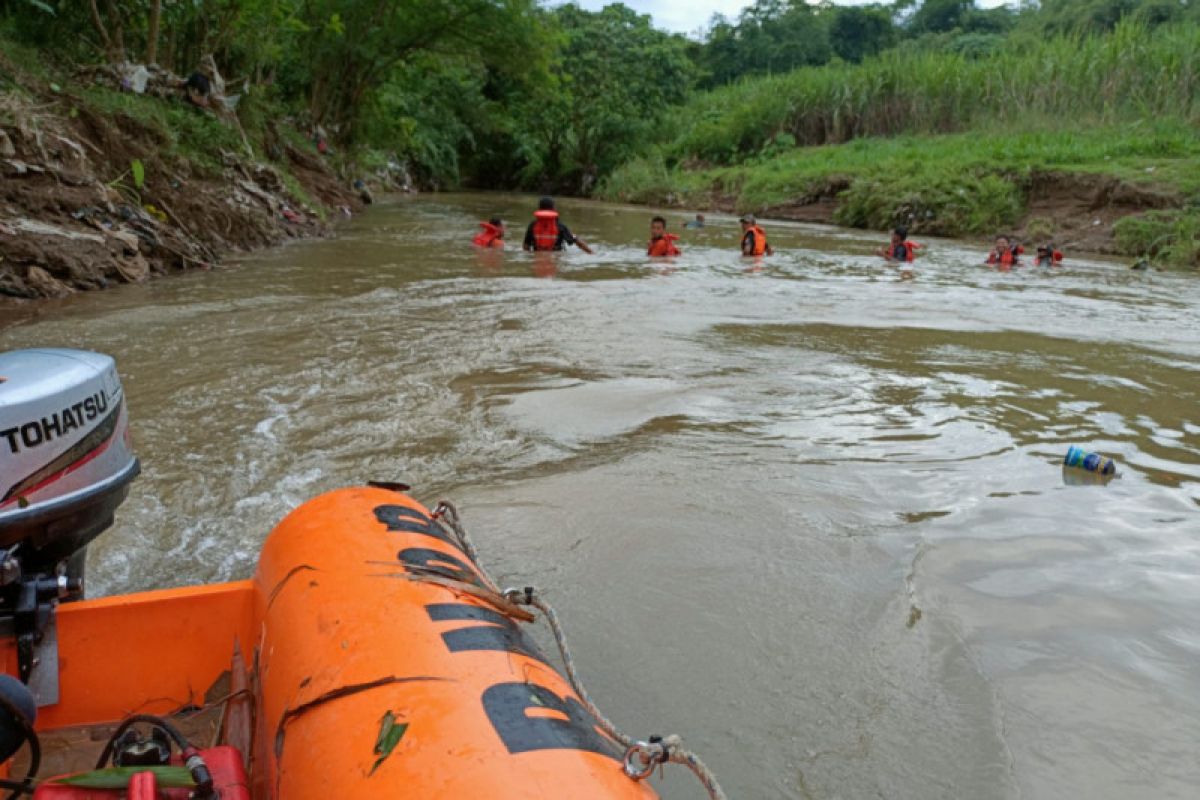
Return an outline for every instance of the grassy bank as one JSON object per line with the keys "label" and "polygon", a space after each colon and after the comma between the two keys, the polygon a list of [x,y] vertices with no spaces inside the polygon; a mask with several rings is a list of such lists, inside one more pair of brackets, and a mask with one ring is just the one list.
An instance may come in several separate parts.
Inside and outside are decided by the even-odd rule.
{"label": "grassy bank", "polygon": [[857,65],[840,63],[748,80],[697,96],[677,111],[677,122],[647,154],[613,172],[597,190],[603,199],[782,214],[883,231],[899,223],[935,235],[988,235],[1017,228],[1030,235],[1073,238],[1075,246],[1146,257],[1177,265],[1200,265],[1200,136],[1200,25],[1150,28],[1125,22],[1108,35],[1010,39],[1003,49],[980,59],[956,53],[896,49]]}
{"label": "grassy bank", "polygon": [[1067,131],[1043,129],[857,139],[845,144],[796,148],[744,160],[741,164],[698,168],[671,167],[658,155],[624,165],[601,186],[600,195],[607,200],[730,210],[812,218],[803,208],[825,206],[831,223],[883,230],[900,223],[933,235],[987,235],[1023,227],[1032,235],[1061,237],[1072,221],[1065,217],[1113,206],[1121,217],[1150,208],[1162,209],[1152,218],[1123,220],[1115,224],[1115,251],[1137,256],[1158,255],[1175,264],[1194,263],[1200,244],[1192,238],[1172,240],[1171,232],[1186,236],[1200,216],[1193,204],[1200,198],[1200,138],[1183,122],[1162,122]]}

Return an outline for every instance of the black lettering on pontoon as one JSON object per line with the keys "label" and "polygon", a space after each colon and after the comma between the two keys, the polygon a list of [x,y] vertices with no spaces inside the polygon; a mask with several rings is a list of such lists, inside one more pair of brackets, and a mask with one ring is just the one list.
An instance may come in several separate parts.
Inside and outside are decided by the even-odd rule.
{"label": "black lettering on pontoon", "polygon": [[[562,698],[549,689],[535,684],[514,682],[497,684],[487,688],[482,697],[482,703],[492,725],[510,754],[544,750],[566,749],[587,751],[618,760],[622,755],[617,744],[598,729],[595,720],[578,700],[572,697]],[[545,716],[547,710],[557,713],[562,716]],[[529,711],[533,711],[538,715],[530,716]]]}
{"label": "black lettering on pontoon", "polygon": [[472,566],[465,561],[447,553],[426,548],[407,548],[398,552],[398,559],[408,572],[416,574],[430,574],[478,586],[482,584],[478,574]]}
{"label": "black lettering on pontoon", "polygon": [[434,622],[453,621],[467,621],[484,623],[441,633],[442,638],[450,652],[491,651],[507,652],[526,656],[549,665],[548,661],[531,638],[507,616],[492,609],[460,603],[441,603],[424,606],[430,618]]}
{"label": "black lettering on pontoon", "polygon": [[385,525],[390,532],[402,532],[415,533],[430,536],[461,550],[456,542],[451,539],[440,526],[428,516],[417,510],[403,505],[381,505],[373,509],[374,515],[379,522]]}

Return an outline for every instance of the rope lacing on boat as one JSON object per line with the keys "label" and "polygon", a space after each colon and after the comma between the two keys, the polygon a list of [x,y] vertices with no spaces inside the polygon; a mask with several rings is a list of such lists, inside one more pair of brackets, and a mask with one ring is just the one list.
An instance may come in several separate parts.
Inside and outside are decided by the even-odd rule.
{"label": "rope lacing on boat", "polygon": [[[623,772],[633,780],[640,781],[650,776],[658,766],[668,763],[676,763],[687,767],[705,787],[711,800],[727,800],[714,775],[697,755],[683,748],[681,737],[677,735],[653,736],[646,741],[636,740],[620,731],[596,706],[582,685],[567,643],[565,633],[554,610],[532,586],[518,589],[511,588],[499,593],[504,602],[516,606],[529,606],[539,610],[549,625],[563,662],[569,682],[599,726],[606,734],[626,748],[622,763]],[[453,503],[443,500],[433,509],[432,518],[445,532],[456,540],[462,550],[479,569],[486,583],[493,589],[496,585],[479,564],[477,553]]]}

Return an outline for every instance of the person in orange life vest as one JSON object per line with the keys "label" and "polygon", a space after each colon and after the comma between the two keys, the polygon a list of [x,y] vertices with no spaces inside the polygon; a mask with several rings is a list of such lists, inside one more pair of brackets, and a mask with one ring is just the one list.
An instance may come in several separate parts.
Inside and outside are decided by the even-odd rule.
{"label": "person in orange life vest", "polygon": [[1037,247],[1035,261],[1035,265],[1040,267],[1045,266],[1056,267],[1061,265],[1063,258],[1062,252],[1055,249],[1053,244],[1045,244]]}
{"label": "person in orange life vest", "polygon": [[527,228],[522,246],[524,251],[561,251],[568,245],[575,245],[588,254],[594,253],[587,244],[573,235],[567,227],[559,221],[554,201],[551,197],[542,197],[539,201],[539,206],[534,215],[535,219]]}
{"label": "person in orange life vest", "polygon": [[907,241],[907,228],[900,226],[893,231],[890,244],[880,251],[880,255],[888,261],[903,262],[911,262],[915,259],[916,249],[920,246],[915,243]]}
{"label": "person in orange life vest", "polygon": [[651,237],[648,247],[647,255],[654,257],[680,255],[680,251],[674,243],[679,237],[666,231],[666,220],[661,216],[654,216],[651,222]]}
{"label": "person in orange life vest", "polygon": [[483,230],[475,236],[472,243],[477,247],[502,249],[505,245],[503,240],[505,229],[502,220],[498,217],[493,217],[487,222],[479,223]]}
{"label": "person in orange life vest", "polygon": [[996,237],[994,248],[989,253],[986,264],[999,267],[1001,269],[1009,269],[1020,264],[1019,257],[1025,250],[1020,244],[1012,244],[1007,236],[1001,236]]}
{"label": "person in orange life vest", "polygon": [[741,241],[741,251],[744,256],[750,256],[773,255],[773,250],[767,241],[766,234],[758,224],[754,215],[747,213],[741,219],[741,225],[743,233]]}

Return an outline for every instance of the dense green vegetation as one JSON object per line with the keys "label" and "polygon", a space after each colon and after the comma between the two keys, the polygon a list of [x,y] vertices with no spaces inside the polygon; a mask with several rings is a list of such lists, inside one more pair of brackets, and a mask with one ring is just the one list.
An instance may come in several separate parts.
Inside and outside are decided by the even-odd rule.
{"label": "dense green vegetation", "polygon": [[677,136],[666,145],[669,156],[730,164],[770,147],[838,143],[862,136],[888,136],[911,133],[938,133],[1049,121],[1072,127],[1083,119],[1093,122],[1116,122],[1174,117],[1187,120],[1200,108],[1200,25],[1151,29],[1139,23],[1123,23],[1109,34],[1095,35],[1072,33],[1033,38],[980,59],[953,52],[895,48],[856,66],[844,62],[745,81],[699,95],[680,110]]}
{"label": "dense green vegetation", "polygon": [[[1106,33],[1069,32],[1029,39],[984,58],[918,48],[889,50],[858,64],[838,63],[749,79],[696,96],[680,110],[680,124],[645,155],[613,172],[598,190],[601,197],[656,203],[708,204],[716,196],[739,210],[760,210],[837,195],[835,220],[842,225],[883,229],[901,222],[934,234],[989,233],[1015,224],[1026,205],[1034,173],[1097,173],[1166,187],[1184,198],[1200,198],[1200,140],[1193,127],[1200,108],[1200,26],[1188,24],[1152,27],[1129,19]],[[1117,242],[1130,253],[1159,252],[1186,263],[1195,246],[1176,247],[1171,235],[1190,232],[1195,216],[1185,212],[1123,227]]]}
{"label": "dense green vegetation", "polygon": [[633,154],[672,100],[687,96],[695,74],[686,39],[653,29],[649,18],[617,4],[591,14],[570,5],[547,11],[532,0],[157,0],[0,0],[0,36],[39,47],[64,65],[125,61],[157,63],[185,77],[210,53],[235,94],[263,117],[293,119],[300,128],[324,132],[337,150],[375,163],[391,159],[406,164],[421,183],[444,186],[465,182],[494,186],[546,187],[581,192]]}
{"label": "dense green vegetation", "polygon": [[984,233],[1011,224],[1022,207],[1035,173],[1100,173],[1138,183],[1168,183],[1191,194],[1200,194],[1200,173],[1194,167],[1200,156],[1200,139],[1189,126],[1173,122],[1147,122],[1135,127],[1096,127],[1086,131],[1007,129],[929,137],[860,138],[843,145],[786,149],[732,165],[687,169],[668,167],[660,156],[643,158],[616,171],[600,189],[606,199],[659,204],[708,205],[713,198],[726,198],[733,208],[759,210],[839,195],[834,220],[843,225],[884,229],[899,223],[915,222],[919,229],[935,234]]}
{"label": "dense green vegetation", "polygon": [[[934,232],[983,232],[1016,222],[1028,204],[1031,173],[1045,169],[1118,175],[1178,193],[1180,210],[1125,224],[1116,237],[1122,247],[1188,260],[1200,247],[1176,241],[1195,230],[1194,126],[1200,118],[1200,0],[1044,0],[981,10],[970,0],[901,0],[858,7],[790,0],[755,0],[734,18],[716,16],[691,38],[656,30],[649,19],[616,2],[600,11],[518,0],[0,0],[0,37],[37,47],[65,66],[111,61],[157,62],[185,76],[210,52],[242,102],[237,111],[253,140],[283,118],[308,135],[323,132],[334,146],[335,159],[364,166],[401,163],[422,185],[532,189],[673,202],[730,201],[739,208],[761,208],[838,195],[838,221],[881,228],[902,217]],[[163,118],[166,128],[191,123]]]}

